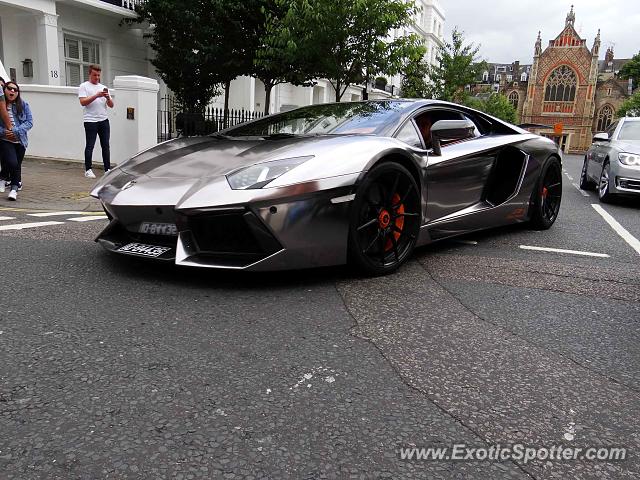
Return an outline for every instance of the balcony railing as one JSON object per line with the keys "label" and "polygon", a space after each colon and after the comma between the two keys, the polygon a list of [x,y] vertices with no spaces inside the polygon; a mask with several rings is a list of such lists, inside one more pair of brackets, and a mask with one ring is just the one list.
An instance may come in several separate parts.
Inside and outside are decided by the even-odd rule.
{"label": "balcony railing", "polygon": [[131,10],[135,10],[136,7],[144,2],[144,0],[102,0],[103,2],[120,7]]}
{"label": "balcony railing", "polygon": [[574,102],[550,101],[545,101],[543,104],[543,113],[561,113],[568,114],[573,113],[574,106]]}

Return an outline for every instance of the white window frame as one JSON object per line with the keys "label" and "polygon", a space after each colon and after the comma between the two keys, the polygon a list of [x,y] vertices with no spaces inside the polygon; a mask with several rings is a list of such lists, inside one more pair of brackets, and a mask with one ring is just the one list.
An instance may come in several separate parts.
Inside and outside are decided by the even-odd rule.
{"label": "white window frame", "polygon": [[[88,81],[88,67],[92,64],[100,64],[100,60],[102,56],[102,46],[101,42],[91,38],[88,38],[73,34],[64,33],[64,53],[65,75],[65,84],[68,86],[77,86],[83,82]],[[69,65],[78,65],[80,68],[80,80],[79,84],[75,85],[70,84]],[[84,60],[82,56],[83,48],[83,44],[90,44],[96,48],[95,53],[95,59]],[[67,40],[78,42],[78,58],[68,56]]]}

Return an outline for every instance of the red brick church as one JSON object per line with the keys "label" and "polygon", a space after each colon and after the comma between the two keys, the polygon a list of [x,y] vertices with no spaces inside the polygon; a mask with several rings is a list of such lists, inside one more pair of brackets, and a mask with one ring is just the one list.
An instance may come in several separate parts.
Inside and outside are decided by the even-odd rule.
{"label": "red brick church", "polygon": [[[590,49],[575,29],[575,14],[572,6],[566,20],[564,29],[543,50],[540,32],[535,45],[533,64],[520,66],[519,62],[499,67],[491,64],[494,71],[493,78],[487,78],[490,72],[484,72],[482,84],[493,84],[493,90],[505,94],[517,109],[521,123],[546,125],[550,128],[541,127],[533,129],[538,133],[555,138],[566,152],[582,152],[589,148],[594,133],[604,130],[613,121],[615,113],[621,104],[631,93],[631,85],[628,81],[618,79],[616,74],[627,60],[614,60],[613,48],[607,48],[604,61],[599,61],[601,43],[599,30]],[[499,68],[504,70],[503,74],[497,73]]]}

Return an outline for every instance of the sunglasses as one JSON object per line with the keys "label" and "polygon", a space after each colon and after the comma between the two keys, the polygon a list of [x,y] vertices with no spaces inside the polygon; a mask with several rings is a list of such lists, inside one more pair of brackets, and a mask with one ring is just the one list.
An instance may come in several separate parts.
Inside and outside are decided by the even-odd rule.
{"label": "sunglasses", "polygon": [[19,89],[15,87],[10,86],[6,86],[5,88],[10,91],[15,92],[19,92]]}

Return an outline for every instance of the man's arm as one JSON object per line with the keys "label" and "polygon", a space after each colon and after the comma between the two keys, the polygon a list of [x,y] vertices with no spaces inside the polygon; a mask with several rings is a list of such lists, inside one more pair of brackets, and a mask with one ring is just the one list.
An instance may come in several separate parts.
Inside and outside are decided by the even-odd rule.
{"label": "man's arm", "polygon": [[83,106],[87,106],[98,98],[103,97],[105,96],[104,92],[99,92],[92,96],[83,97],[79,97],[80,104]]}
{"label": "man's arm", "polygon": [[106,98],[106,103],[109,108],[113,108],[114,107],[114,103],[113,100],[107,91],[105,96]]}
{"label": "man's arm", "polygon": [[4,96],[0,96],[0,117],[2,121],[2,122],[6,128],[6,130],[12,130],[13,126],[10,119],[6,108],[6,104]]}

